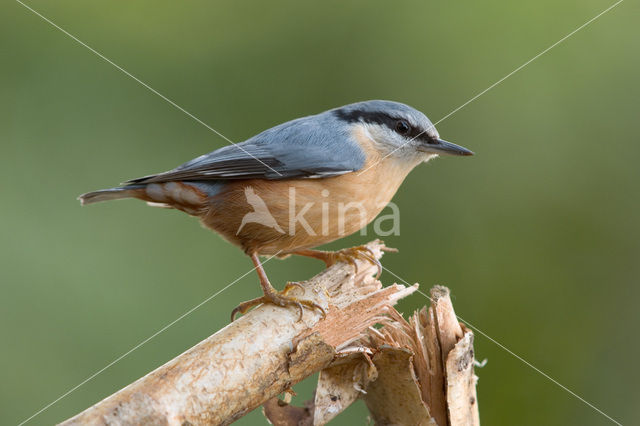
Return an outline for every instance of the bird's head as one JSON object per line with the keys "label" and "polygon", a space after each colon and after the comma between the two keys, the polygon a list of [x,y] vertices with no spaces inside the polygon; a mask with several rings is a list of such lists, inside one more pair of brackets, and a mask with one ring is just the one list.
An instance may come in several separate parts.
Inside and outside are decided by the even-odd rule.
{"label": "bird's head", "polygon": [[435,127],[423,113],[407,105],[398,102],[379,100],[372,100],[352,104],[341,107],[332,111],[336,118],[360,129],[372,140],[381,155],[403,159],[416,164],[428,160],[441,154],[446,155],[466,156],[473,155],[473,152],[463,147],[441,139]]}

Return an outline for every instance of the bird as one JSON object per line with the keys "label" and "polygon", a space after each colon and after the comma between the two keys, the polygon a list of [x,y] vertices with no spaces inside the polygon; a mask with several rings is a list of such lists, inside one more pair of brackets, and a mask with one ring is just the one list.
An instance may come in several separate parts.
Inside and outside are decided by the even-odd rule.
{"label": "bird", "polygon": [[260,256],[284,257],[298,255],[320,259],[330,266],[338,261],[348,261],[356,268],[355,258],[365,259],[381,267],[371,252],[364,246],[334,251],[317,250],[317,247],[354,233],[369,224],[390,201],[410,171],[420,164],[442,155],[469,156],[475,154],[468,149],[442,139],[432,122],[421,112],[403,103],[385,100],[369,100],[346,105],[279,124],[240,143],[228,145],[193,159],[171,170],[130,180],[117,187],[85,193],[78,197],[82,205],[116,199],[133,198],[142,200],[153,206],[176,209],[198,218],[204,226],[218,233],[226,240],[239,247],[250,257],[257,272],[263,295],[238,305],[231,313],[232,322],[238,313],[243,314],[253,307],[263,304],[297,308],[302,319],[303,308],[316,309],[324,316],[326,311],[316,303],[289,295],[290,290],[301,284],[290,281],[280,293],[271,284],[260,261]]}

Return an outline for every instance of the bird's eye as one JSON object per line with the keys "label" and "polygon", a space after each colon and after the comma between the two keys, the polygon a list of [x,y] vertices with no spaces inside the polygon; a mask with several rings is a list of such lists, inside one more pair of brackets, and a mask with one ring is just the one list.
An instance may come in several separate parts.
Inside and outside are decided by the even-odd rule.
{"label": "bird's eye", "polygon": [[404,135],[408,134],[411,128],[407,121],[403,120],[399,120],[396,124],[395,128],[398,133],[402,135]]}

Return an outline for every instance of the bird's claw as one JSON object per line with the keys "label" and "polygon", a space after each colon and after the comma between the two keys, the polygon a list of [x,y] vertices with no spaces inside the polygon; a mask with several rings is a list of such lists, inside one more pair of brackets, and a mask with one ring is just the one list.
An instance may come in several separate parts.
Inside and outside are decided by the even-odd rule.
{"label": "bird's claw", "polygon": [[304,293],[304,288],[301,283],[297,282],[287,282],[284,288],[281,293],[285,297],[292,289],[297,288],[301,289]]}
{"label": "bird's claw", "polygon": [[344,249],[335,252],[331,252],[325,261],[328,267],[338,262],[344,262],[354,266],[354,273],[358,274],[358,266],[356,261],[358,259],[367,261],[377,267],[376,279],[378,279],[382,272],[382,265],[375,255],[373,251],[366,246],[363,245]]}
{"label": "bird's claw", "polygon": [[326,316],[326,311],[321,305],[309,300],[299,299],[295,297],[287,296],[287,295],[292,289],[296,287],[304,289],[300,283],[289,281],[282,292],[266,293],[261,297],[244,302],[234,308],[231,314],[231,321],[234,321],[236,314],[244,314],[250,309],[259,305],[268,303],[283,307],[294,305],[299,311],[299,316],[298,321],[302,320],[305,306],[311,309],[318,309],[324,319]]}

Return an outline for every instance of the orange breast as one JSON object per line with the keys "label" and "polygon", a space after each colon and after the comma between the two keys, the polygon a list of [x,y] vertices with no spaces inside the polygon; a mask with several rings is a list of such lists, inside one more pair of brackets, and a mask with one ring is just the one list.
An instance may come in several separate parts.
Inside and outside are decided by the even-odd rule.
{"label": "orange breast", "polygon": [[261,254],[287,253],[298,249],[318,246],[356,232],[372,221],[391,199],[412,167],[401,160],[391,157],[383,159],[364,134],[356,134],[367,155],[367,161],[362,170],[338,176],[318,179],[263,180],[259,179],[232,181],[226,184],[224,189],[211,200],[211,208],[202,218],[203,223],[221,234],[228,240],[249,252],[256,251]]}

